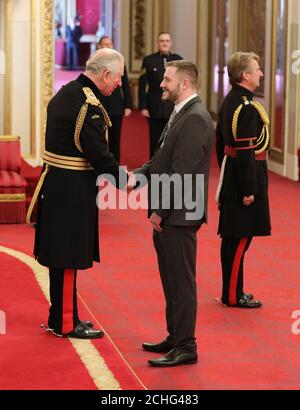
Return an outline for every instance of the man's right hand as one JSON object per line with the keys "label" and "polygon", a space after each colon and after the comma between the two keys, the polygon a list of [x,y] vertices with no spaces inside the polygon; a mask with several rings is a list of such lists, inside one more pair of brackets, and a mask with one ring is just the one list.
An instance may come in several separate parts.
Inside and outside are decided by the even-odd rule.
{"label": "man's right hand", "polygon": [[243,199],[243,205],[247,206],[251,205],[254,201],[254,195],[250,195],[248,196],[244,196]]}
{"label": "man's right hand", "polygon": [[127,192],[131,192],[134,188],[136,184],[136,178],[134,173],[130,171],[128,172],[129,176],[127,184]]}
{"label": "man's right hand", "polygon": [[148,118],[150,117],[149,111],[146,109],[142,109],[141,111],[141,115]]}

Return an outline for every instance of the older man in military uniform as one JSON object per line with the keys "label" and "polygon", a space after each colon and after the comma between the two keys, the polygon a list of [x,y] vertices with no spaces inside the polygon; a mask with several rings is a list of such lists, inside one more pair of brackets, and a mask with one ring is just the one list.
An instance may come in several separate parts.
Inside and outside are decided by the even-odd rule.
{"label": "older man in military uniform", "polygon": [[[139,79],[139,109],[142,115],[148,118],[150,137],[150,159],[154,155],[158,141],[169,118],[175,105],[169,101],[162,101],[162,90],[160,86],[163,79],[166,62],[183,59],[180,55],[171,52],[172,42],[170,33],[166,32],[161,32],[158,36],[157,45],[159,50],[155,53],[147,56],[143,59],[142,68],[143,72]],[[146,90],[148,85],[148,92]]]}
{"label": "older man in military uniform", "polygon": [[261,236],[270,235],[271,231],[268,197],[268,179],[266,157],[269,140],[269,120],[265,111],[261,104],[253,100],[254,92],[259,86],[263,74],[259,66],[259,57],[253,53],[236,52],[231,58],[228,64],[228,72],[232,89],[226,97],[219,112],[216,136],[216,146],[218,161],[221,168],[221,175],[216,198],[219,204],[220,214],[218,233],[222,236],[221,252],[222,272],[223,278],[222,303],[228,306],[233,306],[243,308],[259,308],[263,304],[258,300],[253,300],[253,293],[245,293],[243,287],[243,266],[245,253],[249,247],[253,236]]}
{"label": "older man in military uniform", "polygon": [[45,145],[45,152],[43,156],[44,169],[27,216],[27,222],[30,222],[30,215],[34,202],[38,197],[38,209],[34,253],[40,264],[49,267],[51,305],[47,329],[56,335],[87,339],[103,337],[103,331],[93,329],[91,322],[79,320],[77,309],[76,278],[77,270],[90,268],[94,261],[99,261],[98,226],[98,211],[96,203],[97,188],[96,184],[97,176],[105,173],[114,177],[118,188],[127,184],[127,172],[119,166],[113,155],[108,150],[107,137],[110,120],[104,108],[99,100],[102,95],[110,95],[116,87],[120,86],[124,68],[124,59],[117,51],[110,49],[103,49],[98,51],[87,61],[85,73],[66,85],[53,97],[48,106]]}

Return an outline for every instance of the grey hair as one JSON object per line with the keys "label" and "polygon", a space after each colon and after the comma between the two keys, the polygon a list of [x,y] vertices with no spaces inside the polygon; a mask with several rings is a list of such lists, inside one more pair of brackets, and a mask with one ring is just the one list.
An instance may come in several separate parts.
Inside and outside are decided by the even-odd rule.
{"label": "grey hair", "polygon": [[113,49],[107,48],[102,49],[98,50],[92,54],[86,63],[86,71],[91,73],[95,75],[102,71],[106,70],[116,73],[119,69],[121,64],[124,64],[124,59],[122,55],[117,51]]}
{"label": "grey hair", "polygon": [[256,60],[259,64],[260,60],[258,55],[253,52],[235,52],[231,57],[227,64],[228,74],[231,86],[233,85],[241,83],[243,79],[243,73],[245,72],[250,73],[250,66],[251,60]]}

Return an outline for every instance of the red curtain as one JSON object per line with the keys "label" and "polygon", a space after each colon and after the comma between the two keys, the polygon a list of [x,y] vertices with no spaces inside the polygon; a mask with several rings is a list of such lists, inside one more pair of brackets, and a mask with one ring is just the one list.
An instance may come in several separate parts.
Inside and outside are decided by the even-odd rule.
{"label": "red curtain", "polygon": [[81,26],[83,34],[96,34],[98,27],[98,22],[100,19],[100,14],[101,0],[77,0],[76,6],[77,8],[77,12],[81,17]]}

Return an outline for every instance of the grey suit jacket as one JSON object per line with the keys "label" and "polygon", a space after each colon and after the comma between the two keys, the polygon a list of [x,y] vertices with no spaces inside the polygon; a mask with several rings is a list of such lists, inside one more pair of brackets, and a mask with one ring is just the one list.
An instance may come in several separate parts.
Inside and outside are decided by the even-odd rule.
{"label": "grey suit jacket", "polygon": [[[160,147],[150,161],[134,171],[135,174],[141,173],[147,177],[148,183],[148,199],[149,217],[154,211],[164,219],[162,223],[170,225],[183,226],[199,225],[203,222],[207,222],[207,203],[209,170],[213,141],[213,127],[211,118],[198,96],[187,102],[175,117],[169,129],[165,128],[160,139]],[[161,182],[157,183],[159,178]]]}

